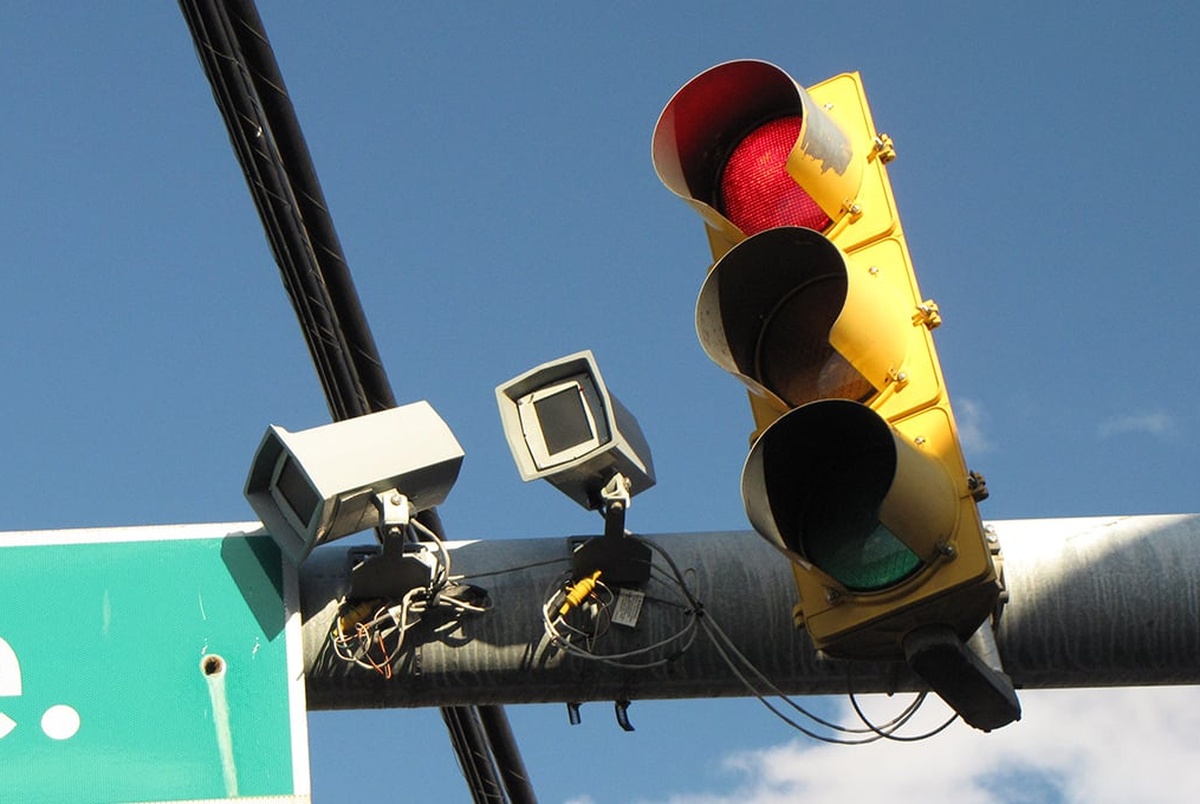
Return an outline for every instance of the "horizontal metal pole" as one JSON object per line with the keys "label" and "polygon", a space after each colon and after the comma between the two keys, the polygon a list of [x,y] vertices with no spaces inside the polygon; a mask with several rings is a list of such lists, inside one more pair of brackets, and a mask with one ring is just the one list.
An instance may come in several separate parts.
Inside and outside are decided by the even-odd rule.
{"label": "horizontal metal pole", "polygon": [[[453,573],[489,591],[491,610],[413,630],[394,663],[391,678],[343,660],[333,651],[329,634],[349,580],[350,550],[333,546],[317,550],[301,567],[304,648],[309,709],[331,709],[740,696],[750,694],[702,628],[688,648],[661,666],[629,670],[563,654],[546,640],[541,606],[570,566],[571,540],[564,538],[450,543]],[[1001,545],[1009,599],[995,635],[1004,667],[1018,688],[1188,684],[1200,683],[1200,514],[992,522]],[[791,620],[796,591],[787,560],[752,531],[645,535],[672,557],[703,604],[704,616],[719,624],[746,658],[782,691],[796,695],[919,690],[920,683],[903,665],[838,661],[820,656]],[[616,653],[667,640],[688,620],[675,585],[656,572],[635,629],[613,624],[594,646],[597,653]],[[668,569],[657,554],[654,566]]]}

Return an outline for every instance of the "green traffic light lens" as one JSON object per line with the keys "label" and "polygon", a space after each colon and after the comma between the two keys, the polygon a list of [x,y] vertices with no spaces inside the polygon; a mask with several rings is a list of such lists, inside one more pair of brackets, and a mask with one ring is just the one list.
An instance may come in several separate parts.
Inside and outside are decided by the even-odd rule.
{"label": "green traffic light lens", "polygon": [[[895,473],[895,453],[888,427],[872,413],[861,418],[872,425],[858,442],[838,438],[836,433],[825,431],[818,443],[825,454],[821,472],[808,479],[809,504],[802,509],[798,534],[801,553],[816,566],[852,591],[877,591],[899,583],[921,568],[922,560],[889,529],[880,522],[879,511]],[[868,410],[864,408],[844,408],[855,413]]]}
{"label": "green traffic light lens", "polygon": [[867,406],[848,400],[827,398],[790,411],[770,426],[754,446],[743,477],[743,495],[754,526],[794,555],[805,560],[852,592],[873,592],[895,587],[923,569],[926,560],[904,539],[881,522],[881,512],[893,488],[898,466],[897,444],[890,425]]}
{"label": "green traffic light lens", "polygon": [[867,532],[860,528],[855,532],[843,532],[838,528],[809,528],[803,551],[812,563],[852,591],[867,592],[881,590],[898,584],[916,572],[923,565],[918,556],[883,525],[878,524]]}

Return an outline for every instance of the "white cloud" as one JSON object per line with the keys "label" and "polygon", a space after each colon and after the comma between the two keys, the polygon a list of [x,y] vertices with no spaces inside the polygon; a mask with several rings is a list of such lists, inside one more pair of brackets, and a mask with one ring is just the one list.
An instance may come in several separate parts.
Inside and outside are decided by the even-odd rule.
{"label": "white cloud", "polygon": [[971,398],[960,398],[955,400],[953,407],[958,428],[959,436],[964,451],[967,455],[984,453],[992,450],[992,445],[984,433],[983,426],[987,416],[981,404]]}
{"label": "white cloud", "polygon": [[[1195,735],[1200,727],[1200,690],[1187,688],[1021,691],[1024,720],[987,735],[959,723],[929,740],[911,744],[882,741],[864,746],[831,746],[800,739],[759,752],[742,753],[726,759],[726,765],[739,779],[737,789],[728,794],[681,794],[673,797],[670,804],[782,804],[786,802],[841,802],[859,800],[899,802],[953,801],[957,804],[999,804],[1003,802],[1156,802],[1193,801],[1200,781]],[[934,727],[946,712],[938,702],[914,727]],[[842,719],[850,723],[848,708]]]}
{"label": "white cloud", "polygon": [[1156,411],[1111,418],[1101,423],[1099,430],[1100,435],[1105,438],[1116,435],[1143,433],[1160,437],[1168,436],[1174,432],[1176,424],[1174,417],[1164,412]]}

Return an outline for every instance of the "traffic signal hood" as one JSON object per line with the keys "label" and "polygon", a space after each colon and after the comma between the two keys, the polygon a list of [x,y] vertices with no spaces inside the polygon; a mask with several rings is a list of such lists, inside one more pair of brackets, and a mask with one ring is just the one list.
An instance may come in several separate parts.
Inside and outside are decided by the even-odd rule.
{"label": "traffic signal hood", "polygon": [[866,403],[891,422],[941,401],[945,393],[929,331],[941,321],[935,303],[921,300],[903,241],[895,234],[846,256],[831,240],[811,229],[787,226],[770,229],[743,240],[716,262],[703,284],[697,304],[697,332],[703,348],[716,363],[737,376],[765,403],[754,407],[760,429],[789,410],[822,398],[844,398]]}
{"label": "traffic signal hood", "polygon": [[889,137],[876,135],[857,73],[839,75],[806,90],[776,66],[761,61],[735,61],[705,71],[681,88],[666,106],[656,126],[651,149],[656,170],[664,185],[699,212],[706,222],[714,261],[747,236],[778,226],[801,226],[825,233],[848,252],[891,233],[897,222],[890,186],[879,168],[895,155]]}
{"label": "traffic signal hood", "polygon": [[742,483],[746,511],[755,529],[792,559],[800,598],[796,613],[819,649],[848,658],[903,659],[905,636],[926,626],[948,627],[964,641],[993,611],[1001,587],[996,564],[975,504],[984,494],[980,479],[967,471],[931,333],[941,320],[937,305],[921,296],[884,165],[896,156],[890,138],[876,132],[858,74],[843,74],[805,90],[777,67],[757,60],[722,64],[699,75],[677,92],[660,117],[653,139],[653,161],[662,182],[703,216],[714,261],[700,291],[696,316],[697,334],[708,356],[749,387],[756,428]]}

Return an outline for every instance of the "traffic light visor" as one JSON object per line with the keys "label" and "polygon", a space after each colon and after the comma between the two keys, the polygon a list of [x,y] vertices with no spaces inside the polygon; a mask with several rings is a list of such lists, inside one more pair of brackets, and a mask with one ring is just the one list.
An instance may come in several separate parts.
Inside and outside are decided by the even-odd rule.
{"label": "traffic light visor", "polygon": [[816,567],[846,589],[858,592],[878,591],[898,585],[937,557],[938,546],[953,535],[958,513],[958,499],[946,473],[935,459],[921,454],[871,409],[847,400],[821,400],[793,410],[768,427],[753,446],[743,473],[742,491],[747,513],[756,530],[795,560]]}
{"label": "traffic light visor", "polygon": [[866,402],[882,390],[900,368],[908,349],[912,327],[903,302],[866,267],[851,262],[823,235],[802,227],[778,227],[747,238],[728,252],[710,271],[697,301],[696,324],[698,337],[707,354],[723,368],[735,374],[755,392],[773,400],[783,410],[824,398],[840,398]]}
{"label": "traffic light visor", "polygon": [[840,218],[857,194],[863,170],[844,131],[787,74],[773,65],[759,61],[737,61],[723,64],[701,73],[681,88],[663,110],[653,135],[652,154],[657,173],[666,186],[696,209],[713,228],[723,233],[730,243],[774,226],[803,226],[824,231]]}

